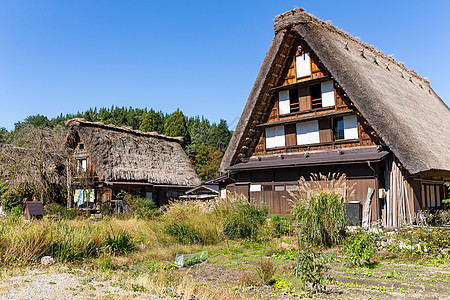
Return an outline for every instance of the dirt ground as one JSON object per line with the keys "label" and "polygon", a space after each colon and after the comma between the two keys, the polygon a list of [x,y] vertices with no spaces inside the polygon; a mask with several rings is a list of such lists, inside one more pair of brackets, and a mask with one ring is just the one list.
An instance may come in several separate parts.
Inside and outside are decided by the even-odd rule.
{"label": "dirt ground", "polygon": [[[312,295],[306,295],[295,288],[295,284],[284,292],[273,286],[263,286],[243,287],[241,279],[244,273],[255,268],[258,262],[252,261],[222,264],[213,260],[208,264],[193,266],[189,271],[191,276],[208,285],[231,286],[237,291],[241,290],[257,298],[266,299],[293,299],[299,296],[306,296],[321,299],[450,299],[450,268],[429,267],[412,264],[399,264],[388,262],[377,263],[373,268],[351,268],[344,266],[340,260],[331,263],[327,276],[332,277],[326,287],[326,292]],[[287,263],[283,260],[279,265],[275,277],[284,278],[286,282],[292,281],[292,270],[293,262]]]}

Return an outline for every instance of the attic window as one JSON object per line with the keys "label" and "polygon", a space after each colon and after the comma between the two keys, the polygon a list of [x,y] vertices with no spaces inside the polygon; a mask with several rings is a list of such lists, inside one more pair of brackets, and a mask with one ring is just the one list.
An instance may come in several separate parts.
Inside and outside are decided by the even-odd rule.
{"label": "attic window", "polygon": [[79,149],[82,150],[84,149],[84,144],[82,143],[79,144]]}
{"label": "attic window", "polygon": [[334,83],[331,79],[330,81],[322,82],[321,85],[321,89],[322,107],[336,106],[335,105]]}
{"label": "attic window", "polygon": [[87,170],[87,159],[80,159],[78,160],[77,161],[77,172],[79,173],[86,172]]}
{"label": "attic window", "polygon": [[291,113],[290,112],[290,103],[289,90],[284,90],[286,91],[280,91],[279,94],[279,115]]}
{"label": "attic window", "polygon": [[304,53],[296,57],[296,72],[297,78],[305,77],[311,75],[311,70],[310,53]]}
{"label": "attic window", "polygon": [[322,100],[321,85],[319,84],[316,85],[312,85],[310,86],[311,100],[311,105],[312,109],[322,108]]}

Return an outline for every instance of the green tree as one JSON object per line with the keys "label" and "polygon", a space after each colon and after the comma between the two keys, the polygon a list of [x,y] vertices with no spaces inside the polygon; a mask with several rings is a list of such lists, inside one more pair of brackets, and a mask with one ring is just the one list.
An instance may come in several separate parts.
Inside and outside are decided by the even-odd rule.
{"label": "green tree", "polygon": [[19,205],[21,205],[21,201],[19,199],[11,189],[8,185],[8,184],[4,182],[0,182],[0,198],[1,204],[2,206],[5,211],[9,212],[15,207]]}
{"label": "green tree", "polygon": [[211,134],[211,126],[209,121],[203,117],[201,120],[198,116],[194,118],[190,118],[189,122],[190,124],[189,129],[190,139],[190,143],[187,148],[188,155],[192,159],[194,159],[198,152],[198,148],[203,144],[208,145]]}
{"label": "green tree", "polygon": [[182,112],[178,109],[170,115],[168,117],[165,122],[164,127],[164,131],[167,136],[176,137],[183,137],[183,142],[182,144],[184,148],[189,144],[190,144],[189,134],[187,126],[186,118]]}
{"label": "green tree", "polygon": [[222,119],[221,119],[218,125],[214,124],[212,125],[211,130],[211,138],[209,144],[210,145],[216,147],[220,152],[225,153],[227,147],[231,138],[232,134],[228,127],[226,120]]}
{"label": "green tree", "polygon": [[141,131],[150,132],[155,132],[162,133],[164,132],[164,128],[163,117],[161,112],[156,112],[152,109],[150,109],[150,110],[144,117],[141,124],[140,129]]}
{"label": "green tree", "polygon": [[9,133],[7,129],[3,127],[0,127],[0,144],[2,143],[6,143],[9,137]]}
{"label": "green tree", "polygon": [[203,144],[198,147],[198,150],[193,163],[195,169],[200,179],[204,181],[218,176],[218,172],[222,158],[222,154],[217,148]]}

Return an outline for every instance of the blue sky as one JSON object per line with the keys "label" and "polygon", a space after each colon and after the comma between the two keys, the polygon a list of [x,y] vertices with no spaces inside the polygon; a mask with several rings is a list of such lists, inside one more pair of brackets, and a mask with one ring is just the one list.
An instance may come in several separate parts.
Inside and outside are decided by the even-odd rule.
{"label": "blue sky", "polygon": [[202,115],[215,122],[223,118],[234,126],[241,113],[273,36],[273,18],[278,14],[297,7],[303,7],[308,12],[324,20],[331,20],[333,25],[390,54],[420,75],[429,79],[433,89],[450,106],[450,33],[450,1],[360,1],[319,1],[315,0],[293,1],[185,1],[47,0],[0,0],[0,127],[13,128],[15,123],[30,115],[43,114],[49,117],[86,110],[93,107],[129,106],[142,108],[146,107],[170,113],[179,108],[187,115]]}

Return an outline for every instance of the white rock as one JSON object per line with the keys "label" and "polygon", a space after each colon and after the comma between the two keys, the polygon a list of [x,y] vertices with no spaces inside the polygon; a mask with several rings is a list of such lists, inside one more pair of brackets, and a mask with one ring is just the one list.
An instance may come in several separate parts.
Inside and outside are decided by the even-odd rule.
{"label": "white rock", "polygon": [[41,264],[45,266],[47,265],[51,265],[54,264],[54,259],[50,256],[45,256],[41,258]]}

